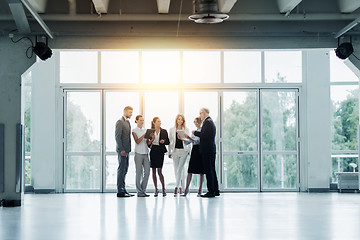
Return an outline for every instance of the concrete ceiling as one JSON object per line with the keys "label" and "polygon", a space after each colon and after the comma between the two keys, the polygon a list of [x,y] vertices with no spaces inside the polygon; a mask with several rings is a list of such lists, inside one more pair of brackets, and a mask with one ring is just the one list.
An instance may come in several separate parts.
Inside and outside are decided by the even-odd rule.
{"label": "concrete ceiling", "polygon": [[[204,25],[195,23],[189,20],[188,16],[194,13],[193,0],[52,0],[28,0],[56,36],[181,36],[280,36],[333,36],[349,23],[360,17],[360,0],[218,0],[219,8],[230,15],[229,19],[219,24]],[[11,32],[16,33],[18,29],[9,6],[13,0],[0,0],[0,35],[7,35]],[[25,12],[33,34],[43,33],[42,29],[29,12],[25,8]],[[360,29],[358,25],[347,33],[355,36],[360,34]]]}

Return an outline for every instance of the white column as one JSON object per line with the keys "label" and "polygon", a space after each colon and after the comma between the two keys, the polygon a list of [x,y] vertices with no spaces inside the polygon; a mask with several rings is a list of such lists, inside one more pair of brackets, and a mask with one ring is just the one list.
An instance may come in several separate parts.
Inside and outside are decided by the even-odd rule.
{"label": "white column", "polygon": [[56,131],[55,124],[56,109],[55,100],[55,57],[42,61],[40,61],[32,67],[32,89],[31,122],[31,180],[35,191],[43,192],[54,191],[55,189],[55,161],[56,157],[55,150],[55,135]]}
{"label": "white column", "polygon": [[307,65],[305,80],[306,104],[306,120],[307,128],[305,142],[307,153],[304,160],[307,161],[308,179],[308,187],[309,191],[326,191],[330,189],[331,151],[331,119],[330,108],[331,104],[330,97],[330,70],[328,50],[310,50],[305,53]]}

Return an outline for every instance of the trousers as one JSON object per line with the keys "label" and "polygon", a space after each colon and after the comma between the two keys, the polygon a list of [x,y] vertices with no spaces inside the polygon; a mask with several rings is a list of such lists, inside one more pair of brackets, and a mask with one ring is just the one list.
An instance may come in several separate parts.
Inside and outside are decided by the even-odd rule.
{"label": "trousers", "polygon": [[143,154],[135,153],[135,161],[136,177],[135,179],[137,192],[140,193],[146,193],[146,190],[150,173],[150,163],[148,154]]}
{"label": "trousers", "polygon": [[173,162],[175,177],[176,180],[175,187],[181,187],[184,189],[185,182],[184,177],[184,168],[187,156],[188,156],[188,154],[185,150],[181,149],[175,149],[173,153],[172,154]]}
{"label": "trousers", "polygon": [[117,192],[120,193],[125,193],[127,192],[125,186],[125,178],[128,171],[129,163],[129,153],[126,153],[126,156],[121,156],[121,154],[122,153],[118,152],[118,159],[117,178]]}

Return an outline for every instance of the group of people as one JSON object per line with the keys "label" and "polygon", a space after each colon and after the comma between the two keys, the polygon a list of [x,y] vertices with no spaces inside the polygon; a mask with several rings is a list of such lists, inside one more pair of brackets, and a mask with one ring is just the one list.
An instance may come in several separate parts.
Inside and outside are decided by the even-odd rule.
{"label": "group of people", "polygon": [[[216,128],[207,108],[200,109],[200,116],[194,119],[194,123],[197,129],[190,133],[189,129],[186,127],[184,114],[177,114],[175,121],[175,126],[170,129],[168,134],[166,129],[161,128],[161,121],[159,117],[153,117],[151,124],[151,128],[155,131],[146,137],[147,130],[144,126],[144,117],[138,114],[135,119],[137,126],[131,132],[131,126],[129,121],[132,116],[133,108],[129,106],[124,108],[124,115],[116,123],[115,135],[116,143],[116,148],[118,155],[117,184],[117,197],[131,197],[135,195],[128,193],[125,187],[125,178],[128,170],[129,162],[129,154],[131,151],[131,134],[135,141],[135,148],[136,188],[138,197],[146,197],[151,196],[145,192],[150,174],[150,167],[152,170],[152,176],[155,189],[154,197],[159,195],[157,175],[162,186],[162,195],[166,196],[165,180],[162,171],[165,153],[169,151],[169,157],[173,159],[174,170],[176,182],[175,181],[174,197],[178,194],[186,197],[189,192],[189,188],[193,174],[200,174],[200,183],[198,193],[198,197],[211,197],[220,196],[219,187],[215,169],[216,148],[215,141]],[[188,172],[185,189],[183,189],[184,182],[183,179],[184,166],[189,155],[190,159],[188,166]],[[208,192],[202,195],[202,188],[204,177],[204,173],[206,175]]]}

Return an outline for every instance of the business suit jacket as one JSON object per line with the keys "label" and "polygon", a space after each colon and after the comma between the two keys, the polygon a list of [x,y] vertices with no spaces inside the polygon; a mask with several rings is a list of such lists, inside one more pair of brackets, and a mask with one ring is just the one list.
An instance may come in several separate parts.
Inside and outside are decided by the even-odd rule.
{"label": "business suit jacket", "polygon": [[211,117],[207,117],[204,121],[202,127],[200,131],[196,131],[195,130],[194,135],[200,137],[200,142],[199,149],[201,154],[205,154],[216,153],[215,134],[216,136],[216,127]]}
{"label": "business suit jacket", "polygon": [[119,153],[124,150],[127,153],[131,152],[131,137],[130,139],[131,133],[131,127],[129,122],[127,121],[126,120],[124,116],[116,122],[115,136],[116,142],[116,151]]}
{"label": "business suit jacket", "polygon": [[[176,143],[176,138],[177,140],[176,133],[176,127],[172,127],[171,129],[170,127],[169,134],[170,143],[169,146],[169,154],[172,154],[174,152]],[[185,142],[183,142],[184,150],[189,154],[191,152],[192,144],[185,144]],[[185,128],[184,130],[186,134],[190,136],[190,132],[188,128]]]}
{"label": "business suit jacket", "polygon": [[[165,140],[164,143],[159,143],[160,148],[163,153],[166,153],[167,151],[166,146],[164,145],[169,145],[170,142],[169,139],[167,131],[164,129],[160,128],[159,142],[161,140]],[[150,144],[149,146],[150,148],[152,144]]]}

